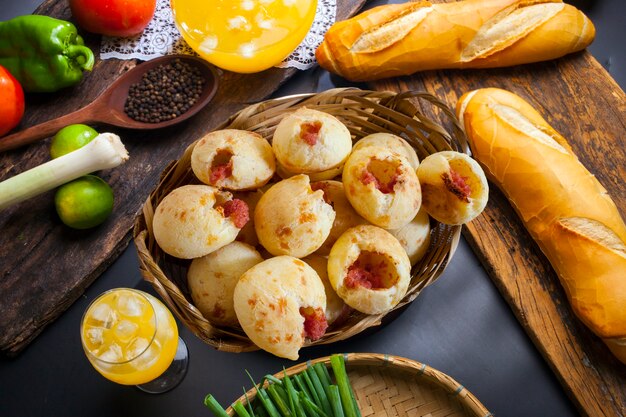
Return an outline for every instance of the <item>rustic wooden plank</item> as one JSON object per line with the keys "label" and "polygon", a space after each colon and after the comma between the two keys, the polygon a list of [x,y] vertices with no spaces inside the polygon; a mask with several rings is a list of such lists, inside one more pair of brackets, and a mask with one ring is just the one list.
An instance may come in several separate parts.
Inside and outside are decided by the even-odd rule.
{"label": "rustic wooden plank", "polygon": [[[464,228],[463,234],[536,346],[557,376],[567,393],[583,414],[592,417],[626,415],[626,366],[615,359],[602,342],[575,317],[555,273],[501,192],[493,188],[485,213]],[[371,88],[390,91],[425,90],[446,100],[452,108],[463,93],[477,88],[496,87],[507,89],[523,97],[533,105],[553,127],[567,138],[581,161],[609,191],[622,214],[626,214],[626,95],[590,53],[583,52],[550,62],[505,69],[485,70],[431,71],[404,78],[371,83]]]}
{"label": "rustic wooden plank", "polygon": [[[249,104],[265,99],[294,74],[297,70],[273,68],[262,73],[246,75],[221,72],[219,91],[210,104],[192,119],[174,127],[152,132],[138,132],[121,129],[105,129],[119,134],[130,154],[130,161],[116,169],[103,173],[102,177],[113,187],[116,201],[113,214],[103,225],[88,231],[75,231],[63,226],[57,217],[53,205],[53,191],[0,212],[0,309],[3,313],[3,319],[0,323],[0,351],[10,355],[18,353],[49,323],[57,317],[112,263],[128,244],[134,217],[157,182],[159,175],[168,163],[178,158],[189,144],[224,121],[232,114]],[[136,65],[135,61],[97,60],[94,70],[76,87],[52,94],[27,95],[27,111],[20,126],[24,128],[73,111],[91,102],[119,75]],[[47,161],[49,140],[0,155],[0,181]],[[46,0],[35,13],[66,19],[70,19],[71,15],[66,0]],[[339,0],[336,18],[343,19],[354,14],[366,1]],[[96,52],[99,48],[99,36],[85,36],[86,43]]]}

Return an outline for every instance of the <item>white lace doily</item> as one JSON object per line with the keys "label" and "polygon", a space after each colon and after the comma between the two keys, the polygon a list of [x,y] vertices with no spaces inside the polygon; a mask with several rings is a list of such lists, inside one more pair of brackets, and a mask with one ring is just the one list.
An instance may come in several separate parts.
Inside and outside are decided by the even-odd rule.
{"label": "white lace doily", "polygon": [[[103,37],[100,49],[100,59],[108,59],[112,58],[150,60],[164,55],[177,54],[196,55],[183,39],[175,25],[169,0],[157,0],[154,17],[142,34],[136,37],[128,38]],[[315,63],[315,50],[321,43],[326,32],[335,21],[336,15],[336,0],[318,0],[316,15],[310,31],[305,38],[289,57],[277,66],[283,68],[293,67],[302,70],[312,67]]]}

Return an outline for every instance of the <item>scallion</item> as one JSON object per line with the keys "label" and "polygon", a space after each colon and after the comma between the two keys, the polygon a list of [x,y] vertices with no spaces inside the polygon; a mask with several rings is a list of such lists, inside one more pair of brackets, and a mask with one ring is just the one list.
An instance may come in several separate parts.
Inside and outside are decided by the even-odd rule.
{"label": "scallion", "polygon": [[217,417],[229,417],[225,410],[223,408],[215,398],[210,394],[205,397],[204,402],[205,406],[209,408],[212,413]]}
{"label": "scallion", "polygon": [[309,391],[303,378],[300,374],[293,375],[293,379],[298,387],[299,390],[305,394],[308,398],[312,400],[312,395]]}
{"label": "scallion", "polygon": [[317,392],[314,387],[309,375],[306,371],[305,371],[300,374],[302,376],[303,380],[306,384],[306,385],[309,390],[310,394],[310,398],[315,404],[319,406],[321,405],[321,401]]}
{"label": "scallion", "polygon": [[292,382],[291,378],[287,374],[285,370],[283,379],[286,390],[289,397],[290,405],[293,414],[297,417],[307,417],[305,413],[301,409],[301,407],[298,394]]}
{"label": "scallion", "polygon": [[324,417],[330,417],[323,410],[310,400],[306,397],[302,395],[300,395],[300,399],[304,406],[307,411],[307,414],[313,414],[317,416]]}
{"label": "scallion", "polygon": [[343,407],[340,396],[338,386],[336,385],[329,385],[329,400],[333,409],[334,417],[344,417]]}
{"label": "scallion", "polygon": [[311,380],[314,388],[317,394],[320,401],[320,408],[323,409],[326,414],[332,417],[332,409],[329,402],[326,392],[317,374],[313,367],[309,367],[306,372]]}
{"label": "scallion", "polygon": [[361,413],[357,414],[351,393],[351,390],[347,375],[345,368],[344,359],[342,355],[331,355],[331,364],[336,380],[344,410],[345,417],[356,417]]}
{"label": "scallion", "polygon": [[110,133],[102,133],[84,146],[76,150],[12,177],[0,183],[0,210],[14,204],[35,196],[90,173],[104,169],[113,168],[128,160],[128,154],[118,135]]}
{"label": "scallion", "polygon": [[281,417],[276,407],[271,400],[265,389],[257,387],[257,396],[263,405],[265,409],[270,417]]}
{"label": "scallion", "polygon": [[232,405],[233,410],[236,412],[239,417],[251,417],[249,413],[247,412],[245,408],[241,403],[242,402],[237,401],[236,403]]}
{"label": "scallion", "polygon": [[267,389],[267,392],[276,409],[278,410],[283,417],[292,417],[292,414],[289,409],[286,403],[278,392],[277,389],[278,385],[270,384]]}

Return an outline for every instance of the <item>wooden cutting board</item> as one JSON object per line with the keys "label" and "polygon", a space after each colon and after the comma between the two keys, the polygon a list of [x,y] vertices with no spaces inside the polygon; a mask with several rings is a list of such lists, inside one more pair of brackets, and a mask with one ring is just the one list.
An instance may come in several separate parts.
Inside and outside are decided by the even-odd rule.
{"label": "wooden cutting board", "polygon": [[[115,203],[113,215],[102,226],[86,231],[72,230],[64,226],[55,214],[52,191],[0,212],[0,310],[4,314],[0,323],[0,350],[8,355],[15,355],[80,296],[89,285],[112,263],[128,244],[135,215],[156,184],[160,174],[167,164],[178,158],[189,144],[211,130],[246,105],[266,99],[283,83],[298,71],[274,68],[257,74],[241,75],[228,72],[221,73],[219,89],[211,103],[197,115],[180,125],[159,131],[141,132],[108,128],[98,130],[118,133],[130,154],[130,161],[119,167],[100,174],[114,189]],[[28,127],[68,113],[88,104],[121,74],[134,66],[137,61],[98,60],[92,72],[87,74],[80,85],[54,94],[33,94],[26,97],[27,110],[20,128]],[[28,147],[0,154],[0,181],[49,160],[49,139]],[[71,14],[66,0],[46,0],[35,13],[70,20]],[[358,11],[366,0],[337,0],[337,20],[345,19]],[[99,36],[85,36],[86,43],[95,52],[99,50]]]}
{"label": "wooden cutting board", "polygon": [[[626,415],[626,366],[616,360],[602,342],[575,317],[555,273],[501,192],[492,186],[489,202],[483,214],[463,228],[463,234],[534,343],[557,376],[567,393],[583,414],[592,417]],[[531,103],[557,131],[566,137],[581,161],[599,180],[613,197],[622,215],[626,218],[626,95],[590,53],[582,52],[551,62],[492,70],[431,71],[404,78],[378,81],[370,84],[372,89],[392,91],[425,90],[447,101],[453,109],[462,93],[478,88],[495,87],[507,89],[521,96]]]}

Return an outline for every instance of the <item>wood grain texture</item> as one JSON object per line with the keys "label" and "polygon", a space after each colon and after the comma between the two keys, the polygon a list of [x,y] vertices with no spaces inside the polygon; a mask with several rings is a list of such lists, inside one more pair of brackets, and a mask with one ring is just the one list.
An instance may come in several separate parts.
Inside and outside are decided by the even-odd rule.
{"label": "wood grain texture", "polygon": [[[626,416],[626,366],[617,361],[601,341],[575,317],[555,273],[501,192],[493,187],[485,213],[464,227],[463,234],[534,343],[557,376],[569,396],[583,415],[592,416]],[[389,91],[424,90],[446,100],[452,108],[462,94],[476,88],[495,87],[507,89],[521,96],[535,107],[553,127],[567,139],[583,164],[593,173],[611,194],[623,217],[626,213],[626,95],[589,52],[582,52],[549,62],[496,70],[430,71],[399,79],[383,80],[371,83],[370,88]]]}
{"label": "wood grain texture", "polygon": [[[53,191],[49,192],[0,212],[0,310],[4,313],[0,324],[0,350],[9,356],[16,354],[78,298],[83,292],[117,257],[129,243],[134,218],[167,164],[178,158],[189,144],[221,123],[234,113],[249,104],[266,99],[283,83],[296,73],[295,69],[272,68],[261,73],[244,75],[221,71],[219,90],[211,103],[197,115],[179,125],[157,131],[142,132],[101,127],[99,131],[111,131],[120,135],[130,155],[130,160],[118,168],[98,174],[114,188],[115,204],[112,216],[102,226],[86,231],[71,230],[62,224],[56,215],[53,203]],[[26,97],[27,109],[19,128],[25,128],[74,111],[90,103],[117,77],[135,65],[136,61],[109,60],[103,61],[98,59],[91,73],[87,73],[80,85],[52,94],[31,94]],[[0,154],[0,181],[38,165],[48,160],[49,139],[30,146]],[[66,0],[47,0],[35,12],[71,21],[71,14]],[[336,19],[345,19],[358,11],[366,0],[339,0]],[[99,50],[99,36],[85,36],[86,43],[95,52]]]}

